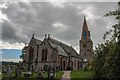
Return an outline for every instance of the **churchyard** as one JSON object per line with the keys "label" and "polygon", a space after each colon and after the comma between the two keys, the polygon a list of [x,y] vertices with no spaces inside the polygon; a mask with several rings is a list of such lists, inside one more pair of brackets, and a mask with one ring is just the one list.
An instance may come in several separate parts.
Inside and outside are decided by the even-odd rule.
{"label": "churchyard", "polygon": [[[21,68],[16,65],[5,65],[3,66],[2,67],[2,80],[17,80],[15,79],[20,80],[24,80],[28,79],[28,78],[32,80],[33,79],[45,79],[50,78],[48,79],[52,78],[52,73],[50,73],[47,71],[42,70],[44,71],[39,71],[35,72],[37,71],[29,72],[25,71],[21,69]],[[74,79],[79,79],[77,78],[81,79],[80,78],[82,79],[84,78],[88,78],[92,79],[94,74],[95,73],[91,70],[74,70],[76,71],[71,71],[70,76],[71,80]],[[55,71],[55,76],[53,77],[59,80],[61,79],[64,73],[63,71]]]}
{"label": "churchyard", "polygon": [[[25,74],[25,72],[22,72],[18,75],[20,76],[15,77],[17,76],[15,74],[17,73],[13,72],[11,73],[7,74],[9,73],[2,73],[2,78],[3,80],[6,79],[19,79],[17,80],[21,79],[19,80],[24,79],[22,80],[26,79]],[[31,73],[33,74],[28,78],[33,79],[39,79],[40,76],[39,73],[33,72],[35,73]],[[61,71],[57,72],[56,71],[56,75],[55,78],[60,79],[64,73]],[[41,79],[44,78],[42,79],[47,78],[48,78],[48,76],[47,72],[44,72],[42,75]]]}
{"label": "churchyard", "polygon": [[[51,73],[48,71],[40,70],[42,71],[37,71],[29,72],[31,71],[26,71],[20,67],[19,68],[18,64],[13,64],[15,65],[11,64],[13,65],[10,64],[8,65],[2,65],[2,80],[10,80],[8,79],[15,80],[15,79],[22,80],[20,79],[25,80],[28,78],[31,79],[38,79],[42,78],[40,79],[48,78],[52,78],[53,73]],[[60,79],[64,73],[63,71],[55,71],[55,76],[54,74],[55,78]]]}

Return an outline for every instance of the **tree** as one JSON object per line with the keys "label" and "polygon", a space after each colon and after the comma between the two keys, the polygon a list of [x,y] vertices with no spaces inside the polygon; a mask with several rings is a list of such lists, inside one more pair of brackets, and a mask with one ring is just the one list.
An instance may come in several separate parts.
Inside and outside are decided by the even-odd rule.
{"label": "tree", "polygon": [[25,46],[22,50],[22,54],[20,55],[20,59],[24,60],[26,52],[27,46]]}
{"label": "tree", "polygon": [[[112,79],[116,79],[120,78],[120,60],[119,62],[120,58],[120,21],[119,23],[120,19],[120,2],[118,2],[118,8],[119,6],[118,10],[112,11],[111,11],[104,16],[115,16],[115,19],[118,20],[118,23],[112,26],[112,30],[107,31],[104,35],[103,37],[104,41],[104,43],[100,45],[99,44],[97,48],[96,46],[95,53],[96,55],[94,59],[94,64],[95,78],[105,78],[110,80]],[[112,35],[110,39],[111,40],[106,40],[107,35],[111,34],[112,32]]]}

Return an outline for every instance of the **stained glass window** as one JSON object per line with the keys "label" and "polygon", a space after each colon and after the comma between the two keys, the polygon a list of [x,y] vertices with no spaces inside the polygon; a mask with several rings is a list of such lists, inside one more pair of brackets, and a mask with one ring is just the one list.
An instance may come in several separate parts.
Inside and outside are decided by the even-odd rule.
{"label": "stained glass window", "polygon": [[84,39],[86,39],[86,32],[84,32]]}

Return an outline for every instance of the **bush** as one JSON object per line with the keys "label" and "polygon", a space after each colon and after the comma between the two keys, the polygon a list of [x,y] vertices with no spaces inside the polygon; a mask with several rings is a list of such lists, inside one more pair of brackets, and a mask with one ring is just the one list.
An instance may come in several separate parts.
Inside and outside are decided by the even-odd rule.
{"label": "bush", "polygon": [[86,66],[82,69],[85,71],[88,71],[88,66]]}

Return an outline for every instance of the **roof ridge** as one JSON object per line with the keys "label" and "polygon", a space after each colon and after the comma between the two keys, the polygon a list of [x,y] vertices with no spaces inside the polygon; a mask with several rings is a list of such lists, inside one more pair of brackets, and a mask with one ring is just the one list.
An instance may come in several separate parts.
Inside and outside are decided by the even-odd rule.
{"label": "roof ridge", "polygon": [[68,45],[57,40],[52,38],[49,38],[54,40],[60,43],[57,43],[51,40],[52,42],[57,44],[62,47],[65,52],[68,53],[68,51],[66,51],[66,49],[62,46],[64,45],[69,47],[71,46],[68,46]]}
{"label": "roof ridge", "polygon": [[35,38],[34,39],[41,41],[42,41],[42,40]]}
{"label": "roof ridge", "polygon": [[[63,45],[65,45],[65,46],[72,48],[72,47],[62,42],[59,41],[55,39],[52,38],[51,39],[58,41],[59,43],[55,43],[61,46],[64,48]],[[54,44],[55,42],[52,41]],[[62,45],[62,44],[64,44]],[[73,48],[74,49],[74,48]]]}
{"label": "roof ridge", "polygon": [[[53,38],[49,38],[54,40],[60,43],[56,43],[60,45],[61,43],[67,46],[71,47],[71,46],[60,41]],[[53,42],[53,41],[52,40],[52,42]]]}

